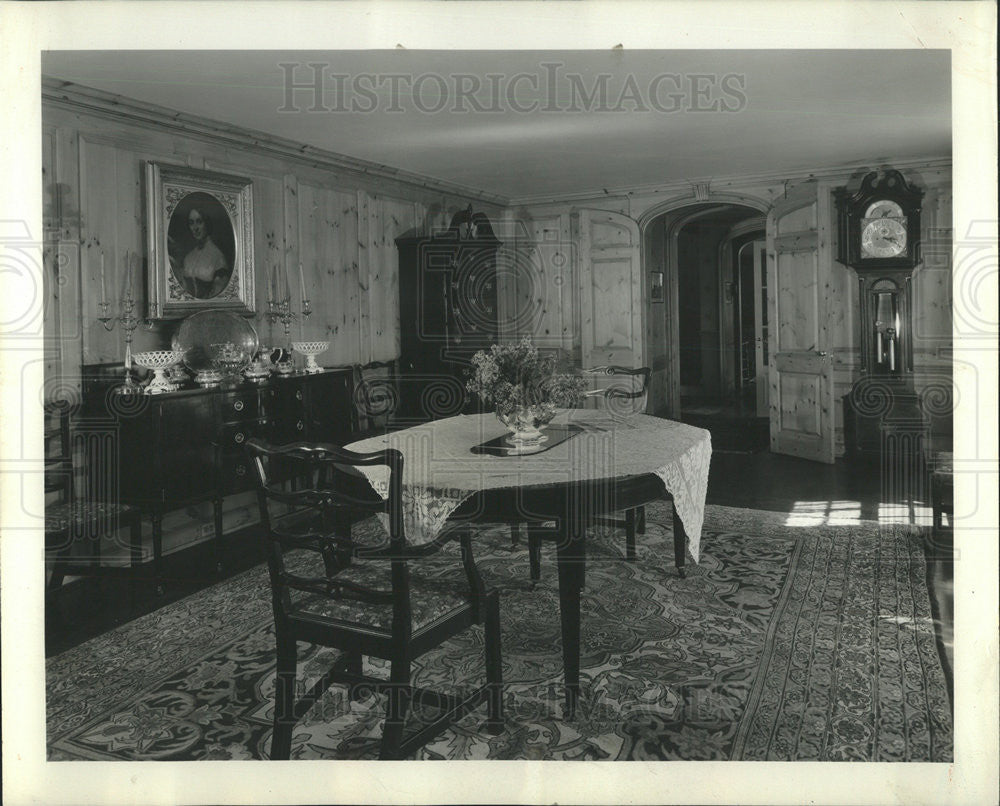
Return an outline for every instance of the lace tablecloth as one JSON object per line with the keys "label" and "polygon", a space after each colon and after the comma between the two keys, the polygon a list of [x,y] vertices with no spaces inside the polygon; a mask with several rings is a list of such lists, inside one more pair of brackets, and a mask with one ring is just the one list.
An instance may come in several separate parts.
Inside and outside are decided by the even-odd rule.
{"label": "lace tablecloth", "polygon": [[[655,474],[662,480],[688,535],[690,555],[698,562],[711,452],[710,433],[700,428],[639,414],[617,420],[604,411],[573,410],[560,414],[552,423],[579,425],[584,431],[542,453],[501,457],[471,453],[471,448],[507,432],[494,415],[461,415],[349,444],[347,448],[360,453],[395,448],[404,455],[402,492],[406,537],[413,546],[433,540],[443,529],[450,515],[467,499],[480,491]],[[387,495],[388,469],[384,467],[360,468],[379,495]]]}

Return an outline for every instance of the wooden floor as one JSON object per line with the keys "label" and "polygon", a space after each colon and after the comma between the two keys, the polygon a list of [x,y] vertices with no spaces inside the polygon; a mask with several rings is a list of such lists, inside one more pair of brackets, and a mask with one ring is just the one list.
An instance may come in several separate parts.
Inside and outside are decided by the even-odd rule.
{"label": "wooden floor", "polygon": [[[708,503],[789,513],[800,512],[815,514],[825,509],[849,510],[862,520],[878,520],[889,512],[894,517],[920,517],[920,513],[887,499],[877,469],[855,467],[842,460],[830,466],[765,452],[753,454],[713,454],[709,480]],[[138,585],[134,606],[130,609],[128,584],[111,578],[78,581],[67,586],[47,613],[46,654],[56,654],[139,616],[255,566],[264,560],[255,527],[225,537],[225,570],[221,577],[210,571],[216,564],[209,546],[203,544],[164,558],[166,593],[158,597],[150,584]],[[953,572],[949,545],[929,547],[928,577],[942,658],[951,673],[952,663]]]}

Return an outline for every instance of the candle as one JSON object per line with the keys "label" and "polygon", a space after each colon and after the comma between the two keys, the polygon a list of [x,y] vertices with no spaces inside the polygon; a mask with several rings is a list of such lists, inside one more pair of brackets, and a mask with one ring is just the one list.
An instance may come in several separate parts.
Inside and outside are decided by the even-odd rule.
{"label": "candle", "polygon": [[282,269],[283,269],[285,292],[284,300],[290,302],[291,298],[290,289],[290,285],[288,276],[287,271],[287,266],[283,265]]}
{"label": "candle", "polygon": [[877,341],[877,349],[876,356],[877,358],[876,363],[882,364],[884,359],[884,354],[882,342],[882,332],[879,330],[876,331]]}
{"label": "candle", "polygon": [[102,251],[100,258],[100,271],[101,293],[101,300],[102,304],[107,304],[105,267],[105,257]]}
{"label": "candle", "polygon": [[895,371],[895,337],[890,334],[888,344],[888,355],[889,371]]}
{"label": "candle", "polygon": [[298,264],[301,298],[304,299],[307,297],[305,289],[305,286],[303,270],[303,265],[301,262]]}
{"label": "candle", "polygon": [[127,295],[129,299],[133,299],[133,275],[134,267],[131,253],[127,250],[125,260],[126,260],[127,282]]}

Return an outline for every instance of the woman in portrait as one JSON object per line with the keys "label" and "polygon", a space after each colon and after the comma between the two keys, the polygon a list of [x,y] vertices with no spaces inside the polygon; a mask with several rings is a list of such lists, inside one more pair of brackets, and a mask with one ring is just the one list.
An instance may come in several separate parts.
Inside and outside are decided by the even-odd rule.
{"label": "woman in portrait", "polygon": [[[218,201],[207,194],[197,193],[186,198],[171,217],[168,233],[168,248],[173,273],[190,294],[199,299],[207,299],[215,297],[225,289],[231,279],[233,244],[224,242],[221,249],[214,239],[212,207],[219,207],[218,213],[226,214]],[[204,195],[210,204],[203,200],[191,198]]]}

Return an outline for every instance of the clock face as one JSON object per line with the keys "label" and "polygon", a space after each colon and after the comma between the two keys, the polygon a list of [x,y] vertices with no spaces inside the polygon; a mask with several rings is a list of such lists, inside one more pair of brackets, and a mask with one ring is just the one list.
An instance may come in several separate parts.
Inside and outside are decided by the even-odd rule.
{"label": "clock face", "polygon": [[869,206],[868,213],[876,212],[875,216],[868,215],[862,220],[861,241],[861,258],[892,258],[905,253],[907,245],[907,232],[904,218],[881,213],[892,210],[902,212],[894,202],[882,201]]}
{"label": "clock face", "polygon": [[890,217],[899,218],[903,218],[904,214],[900,205],[894,201],[890,200],[877,200],[869,205],[864,215],[865,219]]}

